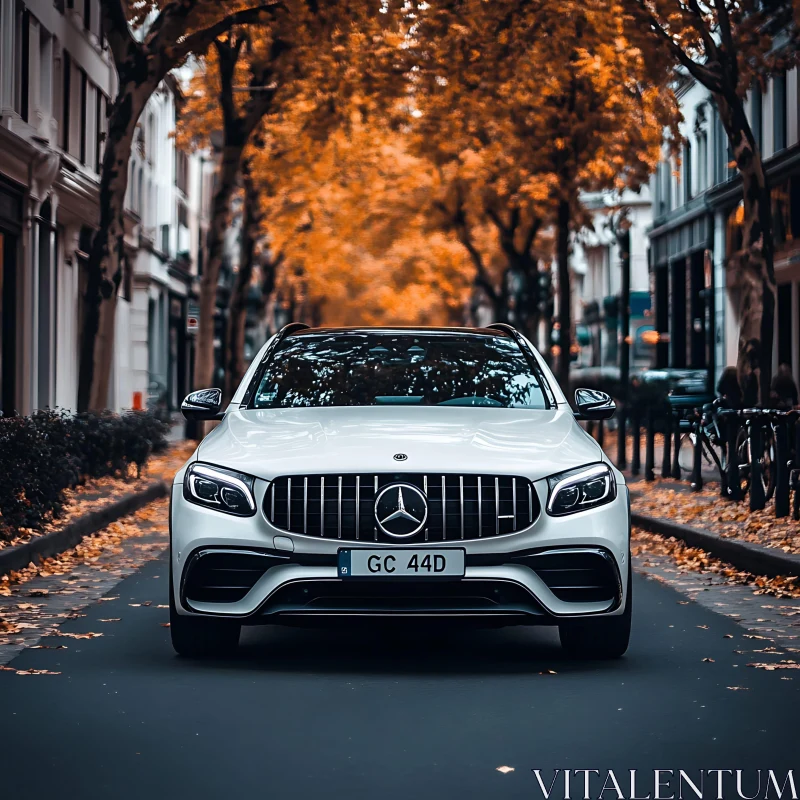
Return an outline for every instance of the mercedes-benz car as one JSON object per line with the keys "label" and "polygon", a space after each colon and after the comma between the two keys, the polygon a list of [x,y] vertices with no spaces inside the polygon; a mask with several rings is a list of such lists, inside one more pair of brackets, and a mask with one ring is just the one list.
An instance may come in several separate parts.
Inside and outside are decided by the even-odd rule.
{"label": "mercedes-benz car", "polygon": [[612,400],[599,391],[577,390],[573,409],[539,352],[511,326],[499,324],[483,328],[312,328],[293,322],[268,341],[254,359],[235,394],[224,407],[220,389],[193,391],[182,404],[186,418],[219,420],[175,478],[171,493],[170,612],[172,643],[180,655],[198,656],[236,648],[242,625],[303,623],[325,625],[354,618],[466,620],[493,625],[557,625],[564,649],[582,656],[618,657],[627,649],[631,623],[630,512],[625,480],[577,420],[607,418],[615,412]]}

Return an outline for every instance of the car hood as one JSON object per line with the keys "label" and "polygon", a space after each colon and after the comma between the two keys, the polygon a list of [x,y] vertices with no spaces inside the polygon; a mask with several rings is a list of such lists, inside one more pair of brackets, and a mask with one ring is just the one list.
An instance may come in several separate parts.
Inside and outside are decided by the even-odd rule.
{"label": "car hood", "polygon": [[[229,411],[220,425],[207,436],[196,453],[199,460],[224,466],[268,480],[280,475],[391,472],[453,472],[520,475],[536,480],[560,471],[600,460],[603,454],[596,442],[577,425],[570,409],[565,406],[549,410],[376,406]],[[393,457],[401,453],[408,457],[400,462]]]}

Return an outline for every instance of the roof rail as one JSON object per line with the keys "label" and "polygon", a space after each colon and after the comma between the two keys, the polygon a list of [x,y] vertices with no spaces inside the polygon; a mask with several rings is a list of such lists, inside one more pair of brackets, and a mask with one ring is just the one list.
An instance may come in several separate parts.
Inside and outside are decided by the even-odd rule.
{"label": "roof rail", "polygon": [[520,335],[516,328],[507,323],[497,322],[496,323],[492,323],[485,327],[489,329],[494,329],[502,331],[506,333],[516,339],[519,339]]}
{"label": "roof rail", "polygon": [[277,334],[276,342],[282,340],[285,336],[298,330],[307,329],[311,328],[308,324],[301,322],[290,322],[281,329]]}
{"label": "roof rail", "polygon": [[269,358],[274,352],[283,339],[288,335],[296,331],[311,328],[306,323],[298,322],[290,322],[278,331],[271,344],[267,349],[253,376],[239,407],[245,407],[249,404],[256,387],[260,381],[263,368]]}
{"label": "roof rail", "polygon": [[487,326],[488,329],[492,329],[500,331],[512,337],[525,355],[541,382],[547,403],[556,406],[557,402],[551,388],[534,355],[530,350],[530,346],[519,331],[513,326],[507,323],[492,323]]}

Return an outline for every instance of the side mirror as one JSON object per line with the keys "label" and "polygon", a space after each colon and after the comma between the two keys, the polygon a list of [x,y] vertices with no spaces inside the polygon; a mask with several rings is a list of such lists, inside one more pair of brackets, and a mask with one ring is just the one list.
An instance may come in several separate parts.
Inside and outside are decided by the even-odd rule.
{"label": "side mirror", "polygon": [[580,388],[575,391],[576,418],[580,420],[603,420],[611,418],[615,414],[616,408],[615,403],[609,395],[602,391]]}
{"label": "side mirror", "polygon": [[182,403],[181,410],[184,417],[188,420],[202,421],[207,420],[216,420],[222,418],[222,390],[218,388],[212,388],[194,391],[187,396]]}

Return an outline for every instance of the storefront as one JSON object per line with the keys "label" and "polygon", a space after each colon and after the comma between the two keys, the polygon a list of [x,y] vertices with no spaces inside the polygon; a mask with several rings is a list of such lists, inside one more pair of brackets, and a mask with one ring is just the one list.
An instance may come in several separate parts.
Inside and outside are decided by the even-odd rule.
{"label": "storefront", "polygon": [[713,232],[712,217],[701,202],[692,207],[688,206],[686,214],[651,233],[651,281],[653,297],[653,323],[659,335],[656,347],[656,367],[706,369],[713,373],[715,358],[713,328],[714,310]]}

